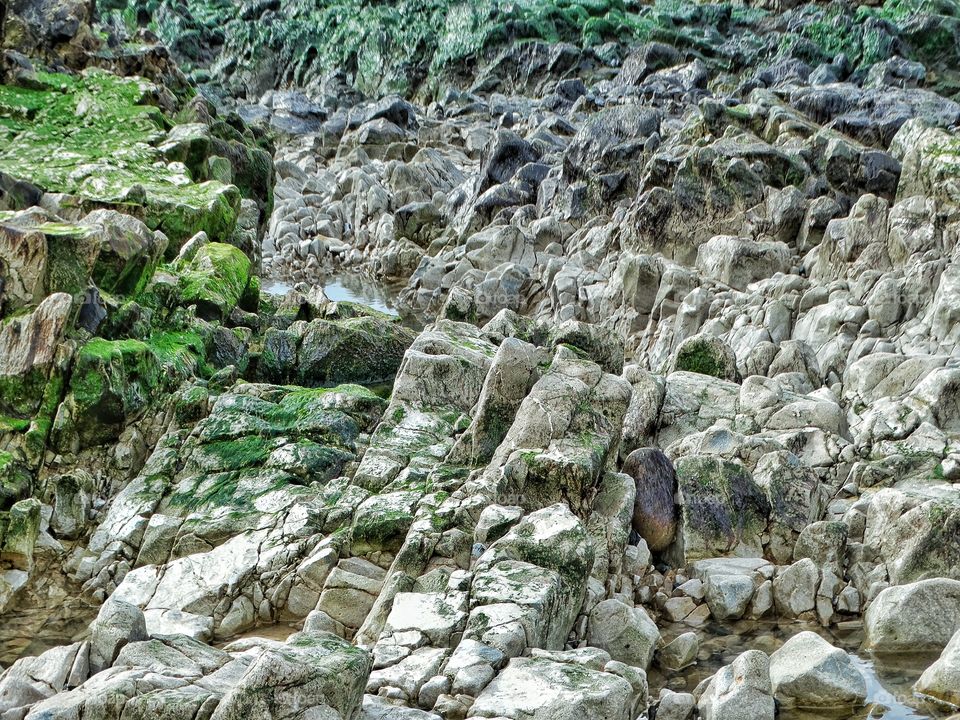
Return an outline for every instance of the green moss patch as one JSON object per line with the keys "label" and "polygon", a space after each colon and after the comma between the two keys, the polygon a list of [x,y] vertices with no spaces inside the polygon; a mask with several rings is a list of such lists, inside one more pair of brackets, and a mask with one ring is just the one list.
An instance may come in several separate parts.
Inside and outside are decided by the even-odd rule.
{"label": "green moss patch", "polygon": [[69,386],[68,413],[63,419],[64,425],[57,429],[63,441],[75,433],[83,447],[110,441],[116,438],[127,423],[141,414],[164,392],[187,377],[206,369],[202,340],[194,333],[156,333],[145,341],[131,339],[117,340],[94,339],[80,348],[75,358]]}
{"label": "green moss patch", "polygon": [[236,307],[246,292],[250,283],[251,263],[244,253],[236,247],[221,243],[210,243],[200,248],[195,256],[183,270],[180,278],[178,290],[183,305],[196,304],[199,315],[209,319],[223,319]]}
{"label": "green moss patch", "polygon": [[29,181],[48,191],[72,194],[91,204],[105,204],[141,217],[152,229],[160,229],[178,243],[203,229],[213,238],[227,238],[234,229],[239,209],[240,191],[235,187],[216,182],[196,183],[166,162],[157,146],[164,140],[167,120],[159,109],[150,104],[157,87],[138,79],[122,79],[103,71],[88,71],[82,76],[40,74],[45,86],[42,90],[0,85],[0,171]]}

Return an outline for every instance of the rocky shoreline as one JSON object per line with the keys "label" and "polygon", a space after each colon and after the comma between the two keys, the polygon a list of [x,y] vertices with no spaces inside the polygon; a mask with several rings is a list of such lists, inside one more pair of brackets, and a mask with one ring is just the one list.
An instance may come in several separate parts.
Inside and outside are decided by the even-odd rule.
{"label": "rocky shoreline", "polygon": [[372,720],[695,720],[959,717],[960,694],[960,5],[949,0],[879,3],[507,2],[282,0],[242,6],[199,0],[91,4],[58,0],[19,0],[3,5],[0,89],[0,664],[0,719]]}

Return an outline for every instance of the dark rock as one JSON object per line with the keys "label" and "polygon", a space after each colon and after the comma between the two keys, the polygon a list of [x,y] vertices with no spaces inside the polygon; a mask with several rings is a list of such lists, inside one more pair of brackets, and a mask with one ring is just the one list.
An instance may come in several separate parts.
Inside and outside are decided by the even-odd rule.
{"label": "dark rock", "polygon": [[665,550],[673,542],[677,528],[678,513],[675,498],[677,487],[677,480],[673,465],[668,458],[661,450],[654,448],[642,448],[634,451],[629,455],[624,463],[622,471],[634,478],[636,486],[636,496],[633,514],[632,527],[646,542],[651,551],[658,552]]}

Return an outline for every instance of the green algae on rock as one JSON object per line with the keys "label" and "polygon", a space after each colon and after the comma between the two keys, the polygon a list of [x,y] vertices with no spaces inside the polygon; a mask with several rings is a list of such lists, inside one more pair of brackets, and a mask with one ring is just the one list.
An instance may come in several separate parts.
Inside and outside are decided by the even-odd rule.
{"label": "green algae on rock", "polygon": [[6,142],[0,152],[0,171],[28,180],[47,191],[71,194],[92,205],[108,205],[139,216],[151,228],[161,230],[177,243],[202,230],[215,239],[226,239],[234,229],[239,211],[240,191],[234,186],[212,181],[194,183],[184,167],[166,163],[158,146],[165,140],[168,121],[156,104],[159,100],[160,88],[143,80],[121,78],[102,71],[89,70],[79,76],[39,73],[43,89],[0,86],[0,130]]}
{"label": "green algae on rock", "polygon": [[185,305],[196,304],[197,310],[201,317],[222,320],[236,307],[247,291],[250,281],[252,264],[243,252],[237,248],[223,243],[211,243],[201,247],[193,258],[182,271],[179,282],[179,295]]}

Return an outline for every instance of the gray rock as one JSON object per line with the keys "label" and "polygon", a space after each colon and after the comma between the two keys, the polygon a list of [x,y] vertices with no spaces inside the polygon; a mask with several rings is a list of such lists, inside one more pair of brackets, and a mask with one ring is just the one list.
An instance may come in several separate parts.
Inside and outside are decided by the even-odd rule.
{"label": "gray rock", "polygon": [[754,595],[755,585],[751,577],[743,575],[725,575],[714,573],[709,575],[706,585],[705,599],[714,618],[718,620],[734,620],[742,618]]}
{"label": "gray rock", "polygon": [[695,632],[686,632],[675,638],[658,651],[657,657],[659,662],[662,666],[672,670],[682,669],[692,664],[696,661],[700,646],[699,638]]}
{"label": "gray rock", "polygon": [[935,663],[926,669],[914,686],[915,692],[960,709],[960,629],[953,636]]}
{"label": "gray rock", "polygon": [[542,658],[514,658],[503,671],[486,688],[470,709],[471,716],[481,718],[510,718],[514,720],[574,720],[587,717],[597,720],[621,720],[628,717],[633,705],[634,690],[626,679],[610,674],[587,669],[577,665],[556,662]]}
{"label": "gray rock", "polygon": [[778,612],[785,617],[797,617],[806,612],[812,611],[815,607],[817,591],[820,579],[820,573],[818,568],[812,560],[805,558],[779,572],[773,583],[773,591],[775,604]]}
{"label": "gray rock", "polygon": [[661,693],[656,706],[656,716],[658,720],[688,720],[692,717],[693,713],[696,708],[696,701],[693,695],[689,693],[679,693],[664,689]]}
{"label": "gray rock", "polygon": [[879,653],[925,652],[943,650],[960,626],[960,581],[948,579],[932,579],[901,586],[889,587],[879,593],[868,608],[864,617],[865,646]]}
{"label": "gray rock", "polygon": [[311,713],[337,720],[349,720],[359,713],[363,697],[363,691],[371,666],[370,656],[364,651],[328,633],[299,633],[283,644],[268,644],[232,689],[224,696],[211,716],[211,720],[239,720],[256,716],[267,720],[291,720],[302,717],[304,707],[312,708]]}
{"label": "gray rock", "polygon": [[811,709],[827,709],[860,707],[866,699],[867,689],[864,678],[847,653],[835,647],[815,633],[806,631],[794,636],[770,656],[770,676],[774,695],[784,706]]}
{"label": "gray rock", "polygon": [[121,649],[128,643],[146,640],[148,636],[143,611],[138,607],[127,602],[111,598],[104,603],[90,628],[90,666],[93,674],[108,667],[113,663]]}
{"label": "gray rock", "polygon": [[710,679],[698,701],[698,709],[703,720],[773,720],[775,711],[775,701],[773,697],[769,671],[770,661],[765,653],[755,650],[751,650],[742,654],[730,665],[724,667]]}
{"label": "gray rock", "polygon": [[609,599],[599,603],[590,614],[586,641],[591,645],[606,650],[612,658],[644,669],[648,668],[660,639],[660,634],[656,625],[641,607],[632,608],[616,599]]}

